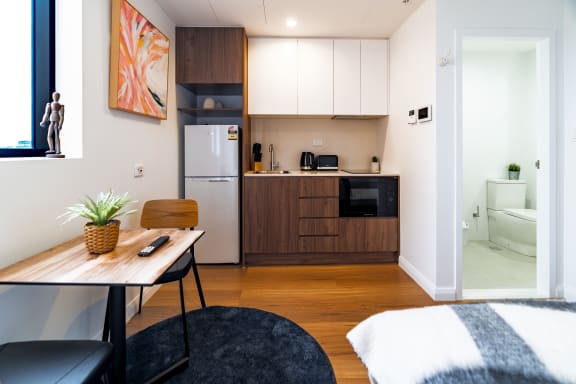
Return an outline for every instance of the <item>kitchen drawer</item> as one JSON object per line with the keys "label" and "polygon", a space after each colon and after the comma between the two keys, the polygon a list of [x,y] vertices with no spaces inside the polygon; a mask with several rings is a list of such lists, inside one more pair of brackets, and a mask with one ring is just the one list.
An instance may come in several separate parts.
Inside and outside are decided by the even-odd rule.
{"label": "kitchen drawer", "polygon": [[300,197],[339,197],[339,178],[331,176],[316,176],[312,177],[300,177]]}
{"label": "kitchen drawer", "polygon": [[337,238],[336,236],[307,236],[299,238],[299,252],[333,252],[335,249]]}
{"label": "kitchen drawer", "polygon": [[299,198],[299,218],[333,218],[338,217],[339,209],[339,202],[338,198]]}
{"label": "kitchen drawer", "polygon": [[338,218],[302,218],[299,222],[299,236],[317,236],[334,235],[338,235]]}

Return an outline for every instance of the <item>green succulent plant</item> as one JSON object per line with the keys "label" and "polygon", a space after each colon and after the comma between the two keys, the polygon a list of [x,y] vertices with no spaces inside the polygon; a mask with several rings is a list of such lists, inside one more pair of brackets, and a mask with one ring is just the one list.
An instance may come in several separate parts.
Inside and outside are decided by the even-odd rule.
{"label": "green succulent plant", "polygon": [[83,200],[67,208],[66,212],[57,218],[65,218],[64,224],[78,217],[83,217],[89,220],[96,226],[102,226],[106,225],[111,221],[119,217],[136,212],[136,209],[126,211],[122,209],[127,205],[136,201],[129,198],[127,193],[121,194],[116,194],[110,189],[107,193],[100,192],[95,199],[88,196]]}
{"label": "green succulent plant", "polygon": [[521,168],[520,165],[519,165],[515,163],[510,163],[508,166],[508,171],[517,172],[519,172]]}

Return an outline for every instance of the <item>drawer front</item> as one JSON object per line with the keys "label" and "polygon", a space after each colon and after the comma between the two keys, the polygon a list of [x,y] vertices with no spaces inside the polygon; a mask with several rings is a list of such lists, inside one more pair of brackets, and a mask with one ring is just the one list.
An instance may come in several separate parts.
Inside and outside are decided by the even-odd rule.
{"label": "drawer front", "polygon": [[334,252],[337,239],[337,236],[307,236],[305,237],[299,237],[299,252]]}
{"label": "drawer front", "polygon": [[335,236],[338,235],[338,220],[340,220],[336,218],[324,219],[304,218],[299,220],[299,236],[322,236],[331,235]]}
{"label": "drawer front", "polygon": [[339,177],[323,176],[310,176],[308,177],[300,177],[300,197],[339,197]]}
{"label": "drawer front", "polygon": [[299,198],[299,218],[334,218],[338,217],[339,209],[339,200],[336,198]]}

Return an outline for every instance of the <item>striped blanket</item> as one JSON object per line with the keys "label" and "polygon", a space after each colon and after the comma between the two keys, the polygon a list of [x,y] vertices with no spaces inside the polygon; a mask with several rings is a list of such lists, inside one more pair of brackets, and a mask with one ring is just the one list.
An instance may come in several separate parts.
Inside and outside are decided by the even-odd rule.
{"label": "striped blanket", "polygon": [[576,303],[552,301],[515,301],[475,304],[446,305],[382,312],[361,322],[348,333],[347,337],[359,357],[367,368],[372,382],[380,384],[395,383],[403,384],[420,383],[576,383]]}

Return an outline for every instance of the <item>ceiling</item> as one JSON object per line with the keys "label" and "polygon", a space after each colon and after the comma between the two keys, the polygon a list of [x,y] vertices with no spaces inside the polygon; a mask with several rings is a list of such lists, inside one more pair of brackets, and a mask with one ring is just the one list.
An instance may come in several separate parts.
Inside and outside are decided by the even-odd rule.
{"label": "ceiling", "polygon": [[[172,20],[180,27],[205,26],[244,26],[248,36],[277,36],[377,38],[390,37],[393,33],[425,0],[156,0],[159,5]],[[297,25],[291,28],[285,25],[287,17],[297,19]]]}

